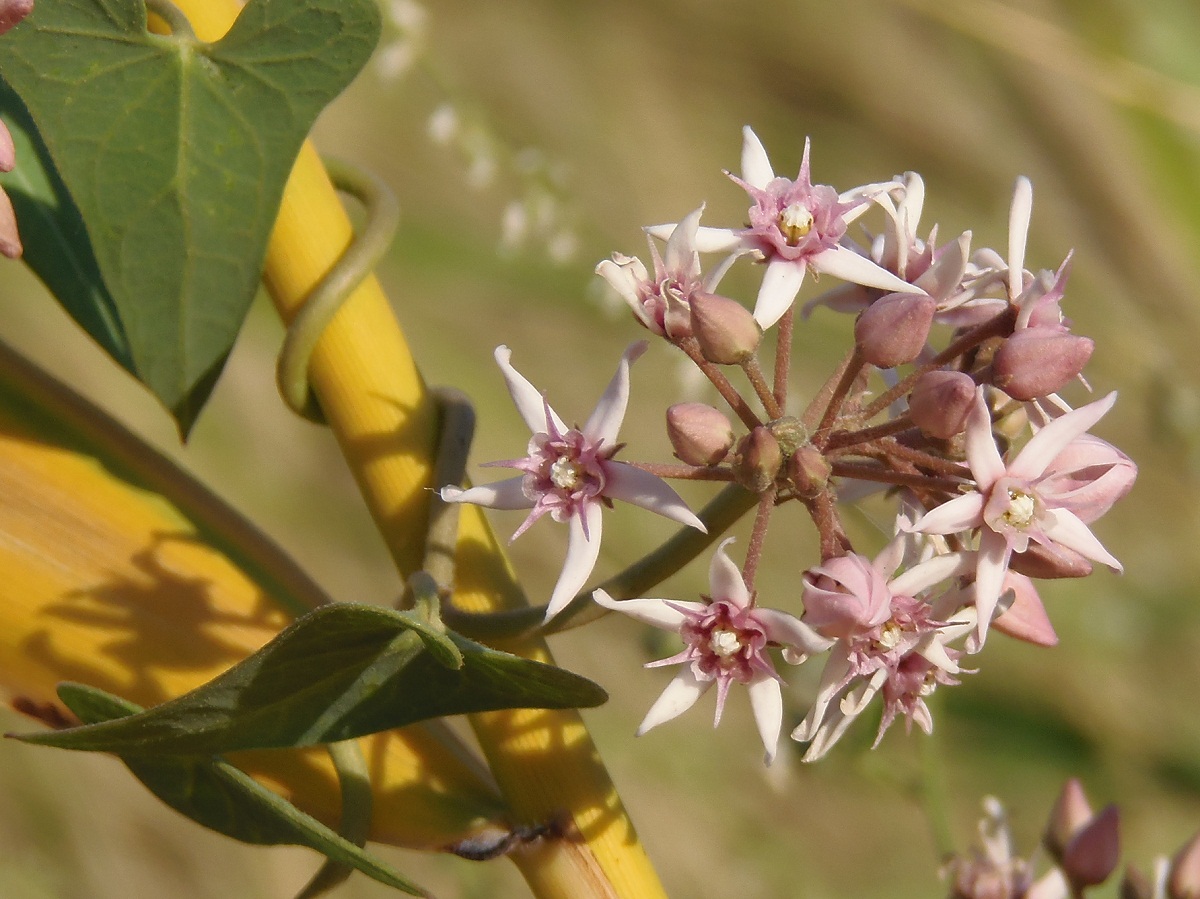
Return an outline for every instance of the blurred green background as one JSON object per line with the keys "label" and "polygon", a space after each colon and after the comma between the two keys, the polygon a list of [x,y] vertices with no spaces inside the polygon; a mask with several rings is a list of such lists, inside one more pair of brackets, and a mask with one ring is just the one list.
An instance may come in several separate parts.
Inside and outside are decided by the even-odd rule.
{"label": "blurred green background", "polygon": [[[586,3],[521,0],[490,3],[399,4],[378,60],[320,120],[320,148],[379,170],[401,197],[403,225],[381,274],[429,381],[462,387],[480,406],[474,463],[516,455],[527,439],[490,357],[496,343],[509,343],[517,365],[569,420],[585,417],[637,326],[604,300],[591,268],[615,250],[645,254],[640,225],[677,219],[707,200],[706,222],[735,225],[745,216],[745,195],[720,174],[737,167],[742,124],[754,126],[780,174],[794,174],[805,136],[812,136],[814,178],[844,188],[912,169],[924,174],[928,195],[923,228],[940,221],[943,241],[970,227],[977,246],[1004,247],[1011,184],[1019,173],[1032,177],[1035,193],[1029,268],[1056,268],[1069,249],[1077,251],[1064,311],[1098,346],[1086,375],[1099,394],[1118,388],[1122,399],[1097,429],[1141,465],[1138,487],[1096,529],[1128,569],[1042,590],[1062,645],[1046,651],[994,636],[961,687],[937,695],[936,764],[961,850],[971,841],[982,795],[997,794],[1009,807],[1020,851],[1030,851],[1062,779],[1079,775],[1096,805],[1121,803],[1126,859],[1146,869],[1155,855],[1174,851],[1200,823],[1200,521],[1196,513],[1200,459],[1200,264],[1200,8],[1190,0],[861,0],[740,4],[710,0]],[[711,731],[711,702],[635,741],[631,733],[670,675],[638,667],[666,650],[629,621],[608,620],[553,641],[560,662],[602,682],[615,698],[586,717],[672,897],[934,897],[942,894],[933,842],[919,800],[922,737],[895,729],[872,753],[873,724],[862,721],[823,763],[803,767],[791,747],[766,771],[744,697],[734,696],[720,730]],[[0,897],[287,897],[307,879],[317,862],[304,850],[252,850],[196,828],[155,804],[115,761],[0,744]],[[290,548],[338,598],[387,602],[397,584],[329,435],[286,415],[274,393],[272,366],[281,330],[261,301],[189,446],[176,454]],[[72,327],[23,268],[0,270],[5,309],[0,332],[166,448],[173,445],[169,419]],[[635,368],[628,457],[668,459],[661,411],[684,391],[677,359],[658,345]],[[513,868],[381,850],[444,899],[526,895]],[[772,534],[760,589],[770,605],[795,601],[801,569],[816,558],[806,521],[790,507]],[[796,385],[814,385],[850,341],[850,320],[823,311],[798,331]],[[609,518],[599,576],[669,532],[654,516],[618,509]],[[553,584],[564,535],[542,524],[513,545],[513,558],[536,596]],[[789,727],[802,717],[816,672],[790,672]],[[687,598],[706,585],[705,564],[695,564],[661,590]],[[339,895],[374,898],[387,892],[356,877]],[[867,553],[881,540],[865,517],[854,533]],[[744,273],[725,287],[748,300],[753,283]],[[496,517],[505,536],[521,519]]]}

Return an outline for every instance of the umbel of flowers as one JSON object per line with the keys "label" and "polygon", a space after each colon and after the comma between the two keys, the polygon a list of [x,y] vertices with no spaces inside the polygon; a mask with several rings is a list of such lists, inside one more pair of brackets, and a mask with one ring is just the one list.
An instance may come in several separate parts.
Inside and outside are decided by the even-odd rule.
{"label": "umbel of flowers", "polygon": [[[711,480],[754,495],[754,524],[740,566],[725,539],[710,560],[710,594],[697,598],[617,597],[596,589],[595,603],[681,635],[683,651],[652,665],[681,666],[641,725],[641,733],[684,712],[714,685],[718,723],[732,684],[745,685],[769,763],[783,731],[782,668],[823,656],[823,674],[806,716],[791,733],[810,761],[823,756],[870,703],[883,704],[879,738],[898,717],[932,731],[927,696],[977,668],[963,661],[983,648],[991,630],[1047,647],[1058,642],[1039,595],[1039,580],[1090,575],[1095,563],[1118,572],[1122,566],[1089,529],[1132,486],[1138,469],[1123,452],[1090,432],[1115,404],[1114,392],[1090,401],[1082,374],[1094,342],[1072,332],[1063,310],[1071,258],[1052,270],[1029,270],[1024,265],[1033,189],[1019,177],[1012,198],[1005,252],[971,247],[971,231],[941,242],[935,225],[922,230],[923,180],[914,172],[844,190],[813,181],[807,140],[796,178],[777,176],[759,139],[745,128],[740,174],[728,177],[749,196],[746,226],[702,227],[703,205],[677,223],[647,227],[648,262],[618,253],[596,266],[650,336],[684,354],[712,385],[721,405],[685,402],[666,409],[667,430],[679,464],[619,460],[616,435],[629,395],[631,366],[645,344],[631,346],[599,405],[582,427],[568,427],[542,394],[512,368],[506,347],[495,355],[532,437],[524,457],[496,464],[518,469],[519,477],[486,486],[442,489],[443,500],[531,510],[518,535],[545,514],[569,528],[567,563],[546,607],[547,622],[592,591],[584,591],[597,563],[603,509],[614,499],[632,502],[697,530],[707,527],[662,479]],[[821,556],[797,574],[791,595],[760,597],[754,585],[766,535],[781,506],[804,508],[818,533]],[[809,315],[855,315],[844,357],[813,396],[794,396],[790,378],[792,350]],[[844,505],[873,492],[895,500],[893,535],[882,549],[854,547],[842,522]],[[763,276],[757,295],[747,304],[718,293],[723,276],[734,265],[757,265]],[[840,282],[796,312],[796,296],[809,275]],[[762,346],[775,347],[769,366],[760,358]],[[778,330],[775,341],[762,341],[764,329]]]}

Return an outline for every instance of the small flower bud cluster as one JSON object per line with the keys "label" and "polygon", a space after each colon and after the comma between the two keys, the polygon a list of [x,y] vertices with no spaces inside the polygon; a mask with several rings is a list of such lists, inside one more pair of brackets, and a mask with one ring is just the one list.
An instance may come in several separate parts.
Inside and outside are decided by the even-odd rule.
{"label": "small flower bud cluster", "polygon": [[979,822],[979,843],[968,857],[956,856],[943,868],[942,875],[949,885],[948,899],[1073,899],[1085,896],[1086,891],[1105,882],[1111,876],[1120,859],[1119,814],[1115,805],[1109,805],[1099,813],[1093,814],[1079,782],[1072,778],[1064,786],[1045,828],[1042,844],[1053,864],[1045,873],[1034,879],[1034,862],[1014,855],[1011,836],[1001,803],[990,796],[984,802],[985,817]]}

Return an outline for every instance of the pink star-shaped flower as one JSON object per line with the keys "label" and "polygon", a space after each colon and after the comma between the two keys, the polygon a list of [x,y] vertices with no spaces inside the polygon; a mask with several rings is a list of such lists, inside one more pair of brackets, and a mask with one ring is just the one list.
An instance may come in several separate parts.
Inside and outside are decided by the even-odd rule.
{"label": "pink star-shaped flower", "polygon": [[615,499],[629,502],[705,532],[705,526],[671,487],[661,479],[638,468],[612,459],[620,447],[616,437],[625,413],[629,394],[629,368],[647,347],[645,341],[631,345],[622,358],[617,371],[584,427],[568,428],[539,391],[510,365],[511,351],[503,345],[494,352],[516,407],[532,433],[526,458],[488,463],[522,471],[521,476],[464,490],[455,486],[444,486],[439,493],[445,502],[466,502],[499,509],[528,509],[532,510],[513,536],[514,540],[545,514],[569,527],[568,547],[564,567],[549,599],[546,618],[554,617],[583,588],[598,558],[602,526],[601,509]]}
{"label": "pink star-shaped flower", "polygon": [[785,612],[757,607],[737,567],[724,551],[733,538],[722,541],[710,564],[710,594],[703,603],[647,598],[618,601],[599,589],[593,595],[599,604],[663,629],[678,632],[686,644],[684,650],[669,658],[647,664],[647,668],[680,663],[683,667],[652,706],[638,730],[638,736],[683,713],[714,685],[718,686],[714,727],[719,723],[731,683],[746,684],[759,733],[766,750],[765,762],[769,765],[775,756],[784,717],[780,681],[766,647],[771,645],[782,646],[789,661],[801,661],[809,654],[826,650],[834,641],[817,634],[812,628]]}
{"label": "pink star-shaped flower", "polygon": [[[978,565],[976,571],[976,605],[981,646],[993,612],[1001,596],[1005,574],[1013,552],[1025,552],[1032,540],[1049,548],[1064,547],[1120,572],[1122,565],[1101,545],[1086,524],[1105,512],[1129,487],[1133,477],[1105,478],[1112,466],[1099,466],[1068,479],[1059,475],[1063,453],[1072,458],[1086,451],[1083,446],[1073,445],[1114,405],[1116,393],[1061,416],[1041,428],[1009,464],[1005,463],[993,438],[990,412],[980,387],[965,431],[966,457],[977,487],[931,510],[912,524],[910,530],[931,534],[950,534],[979,529]],[[1121,464],[1121,472],[1128,474],[1131,461],[1112,458],[1112,465]],[[1079,496],[1087,496],[1086,504],[1080,503]],[[1093,484],[1098,489],[1083,489]]]}
{"label": "pink star-shaped flower", "polygon": [[[939,684],[956,684],[961,652],[946,645],[974,628],[973,612],[955,613],[956,605],[931,605],[924,595],[935,585],[970,572],[973,553],[963,552],[938,555],[894,575],[904,559],[907,537],[901,533],[872,561],[855,553],[833,558],[804,574],[804,619],[818,634],[836,640],[821,676],[818,692],[806,718],[792,733],[793,740],[810,743],[803,760],[814,761],[824,756],[875,697],[882,694],[884,710],[875,743],[879,741],[900,712],[928,733],[932,728],[932,718],[924,700]],[[951,620],[941,620],[941,607],[952,613]]]}
{"label": "pink star-shaped flower", "polygon": [[[764,329],[776,323],[793,304],[809,268],[817,274],[826,273],[850,282],[893,292],[913,292],[917,289],[863,255],[840,243],[849,224],[865,212],[872,196],[903,185],[893,182],[864,185],[839,194],[833,187],[811,183],[809,157],[810,145],[807,139],[798,175],[794,180],[776,176],[764,148],[750,127],[744,127],[740,177],[729,176],[747,192],[755,204],[749,209],[749,229],[699,228],[696,235],[696,248],[702,252],[752,253],[767,263],[753,316]],[[665,240],[672,233],[674,224],[648,227],[649,234]]]}

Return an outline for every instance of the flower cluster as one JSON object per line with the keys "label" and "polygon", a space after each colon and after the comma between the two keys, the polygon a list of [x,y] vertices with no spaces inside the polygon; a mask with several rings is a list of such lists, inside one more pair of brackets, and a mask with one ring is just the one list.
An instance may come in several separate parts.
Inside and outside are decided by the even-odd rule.
{"label": "flower cluster", "polygon": [[[726,408],[689,401],[666,410],[667,433],[680,464],[614,462],[616,426],[627,401],[628,366],[641,347],[627,352],[611,390],[583,429],[568,429],[497,351],[514,399],[534,434],[526,458],[502,464],[522,470],[521,478],[488,487],[442,489],[444,499],[533,509],[520,531],[545,512],[570,526],[568,562],[547,607],[551,618],[585,585],[595,562],[601,509],[612,497],[634,502],[698,529],[705,528],[659,477],[720,481],[757,511],[744,563],[735,566],[723,541],[711,562],[711,593],[701,601],[616,597],[597,589],[596,603],[681,635],[683,652],[653,664],[683,666],[641,724],[641,733],[682,713],[715,683],[718,722],[731,684],[745,684],[769,762],[783,730],[780,659],[791,665],[825,654],[821,681],[805,718],[792,733],[810,760],[822,757],[871,702],[883,704],[879,738],[899,716],[930,732],[929,694],[972,670],[963,660],[982,649],[991,628],[1042,646],[1058,641],[1038,594],[1036,579],[1086,576],[1097,562],[1117,572],[1122,567],[1089,527],[1132,487],[1138,469],[1123,452],[1089,432],[1115,404],[1115,393],[1074,408],[1061,393],[1078,381],[1094,347],[1062,314],[1071,257],[1054,270],[1030,271],[1024,267],[1033,188],[1019,178],[1012,199],[1006,252],[972,247],[970,230],[942,244],[936,225],[921,232],[924,181],[912,172],[845,190],[813,182],[808,141],[795,179],[777,176],[759,139],[746,128],[740,176],[729,176],[748,196],[747,226],[735,228],[702,227],[703,205],[675,224],[648,226],[649,263],[618,253],[595,270],[626,301],[638,325],[694,362]],[[770,525],[785,504],[805,509],[819,537],[821,557],[798,574],[790,611],[761,607],[754,581]],[[831,311],[856,315],[847,353],[814,396],[796,397],[789,373],[800,320]],[[897,503],[891,542],[875,554],[858,552],[841,521],[845,504],[882,491]],[[764,274],[752,307],[717,292],[727,270],[738,264],[758,264]],[[841,281],[797,311],[795,301],[809,272]],[[775,348],[770,368],[759,360],[763,345]],[[721,254],[706,272],[701,256]],[[776,341],[761,340],[768,328],[778,329]],[[876,233],[865,230],[872,216],[881,222]]]}

